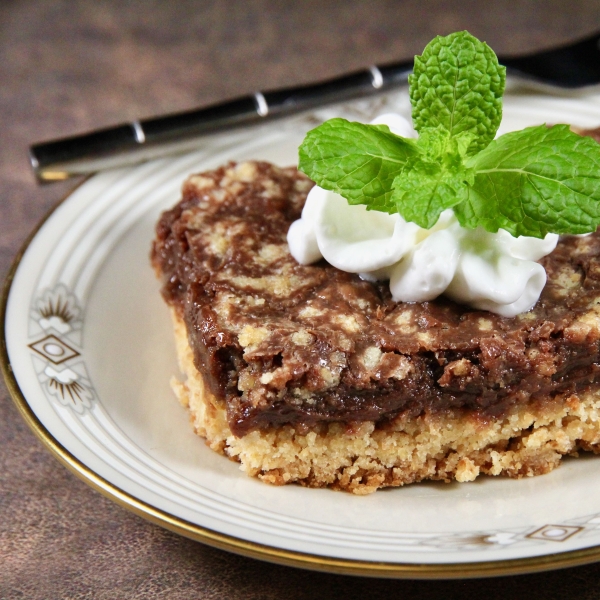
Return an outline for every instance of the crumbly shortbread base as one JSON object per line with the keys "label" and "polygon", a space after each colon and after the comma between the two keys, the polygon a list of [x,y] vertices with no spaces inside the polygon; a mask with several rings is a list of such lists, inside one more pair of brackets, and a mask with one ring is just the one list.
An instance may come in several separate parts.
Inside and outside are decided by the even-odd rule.
{"label": "crumbly shortbread base", "polygon": [[463,410],[414,418],[399,417],[385,429],[377,429],[372,421],[354,424],[330,423],[322,431],[300,434],[290,425],[263,431],[254,431],[240,438],[234,436],[228,426],[225,408],[206,387],[194,364],[183,321],[173,312],[179,364],[187,379],[183,383],[174,378],[171,385],[181,404],[189,408],[195,432],[205,439],[210,448],[240,462],[244,472],[276,486],[294,482],[311,487],[330,487],[359,494],[369,494],[382,487],[399,486],[427,479],[465,482],[474,480],[479,474],[502,475],[517,478],[547,473],[558,466],[563,455],[574,454],[581,449],[600,453],[600,390],[588,394],[564,396],[535,405],[515,407],[504,417],[486,422]]}

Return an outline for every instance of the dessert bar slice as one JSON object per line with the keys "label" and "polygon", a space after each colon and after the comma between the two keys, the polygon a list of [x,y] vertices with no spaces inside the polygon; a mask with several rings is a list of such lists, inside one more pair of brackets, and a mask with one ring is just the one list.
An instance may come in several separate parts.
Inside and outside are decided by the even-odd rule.
{"label": "dessert bar slice", "polygon": [[314,487],[330,486],[359,494],[427,479],[471,481],[480,474],[522,476],[546,473],[558,465],[562,455],[584,450],[598,451],[600,440],[600,235],[565,237],[543,262],[549,280],[534,310],[510,319],[464,307],[443,298],[419,304],[394,303],[385,284],[370,283],[322,262],[308,266],[299,265],[289,253],[285,235],[291,223],[298,218],[312,182],[294,168],[283,169],[264,162],[244,162],[191,176],[184,184],[182,201],[160,217],[151,259],[162,284],[162,293],[172,311],[180,363],[185,379],[172,385],[182,404],[189,407],[194,428],[213,449],[239,461],[244,471],[274,485],[295,482]]}

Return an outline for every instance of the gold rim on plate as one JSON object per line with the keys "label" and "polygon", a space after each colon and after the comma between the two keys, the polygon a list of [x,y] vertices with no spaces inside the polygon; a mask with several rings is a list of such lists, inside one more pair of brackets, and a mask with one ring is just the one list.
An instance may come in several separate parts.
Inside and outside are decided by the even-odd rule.
{"label": "gold rim on plate", "polygon": [[486,577],[530,573],[582,565],[600,560],[600,546],[533,557],[492,561],[449,563],[396,563],[333,558],[306,553],[286,550],[245,540],[218,532],[184,520],[154,507],[131,495],[97,474],[68,451],[46,428],[34,414],[18,384],[10,363],[5,334],[5,327],[7,304],[15,274],[23,257],[37,233],[58,207],[67,200],[74,191],[86,182],[87,178],[72,190],[45,215],[28,237],[14,259],[3,286],[0,302],[0,367],[8,390],[21,415],[34,433],[57,459],[74,474],[101,494],[141,517],[178,534],[213,547],[248,557],[283,565],[324,572],[385,578],[426,579],[452,579]]}

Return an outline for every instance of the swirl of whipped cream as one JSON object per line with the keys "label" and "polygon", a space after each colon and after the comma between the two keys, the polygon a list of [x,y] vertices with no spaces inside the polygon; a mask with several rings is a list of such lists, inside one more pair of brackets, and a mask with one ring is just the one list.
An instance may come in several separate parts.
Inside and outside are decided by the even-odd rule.
{"label": "swirl of whipped cream", "polygon": [[[293,223],[288,233],[288,241],[291,253],[300,264],[309,264],[324,258],[332,265],[344,271],[355,273],[370,281],[389,279],[393,300],[401,302],[421,302],[431,300],[442,294],[458,302],[509,317],[528,311],[535,305],[546,282],[545,269],[536,262],[555,248],[559,235],[549,234],[543,239],[513,236],[504,230],[492,234],[480,228],[469,230],[461,227],[451,209],[444,211],[435,226],[429,230],[407,222],[399,215],[367,210],[364,205],[350,205],[342,196],[315,186],[309,194],[300,219]],[[392,132],[405,137],[414,137],[415,133],[409,122],[399,115],[381,115],[372,124],[387,124]]]}

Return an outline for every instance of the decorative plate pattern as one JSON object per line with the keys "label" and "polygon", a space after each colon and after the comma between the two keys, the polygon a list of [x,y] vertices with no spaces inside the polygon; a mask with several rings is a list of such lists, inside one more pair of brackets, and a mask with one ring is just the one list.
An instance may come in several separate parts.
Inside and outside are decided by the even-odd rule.
{"label": "decorative plate pattern", "polygon": [[[480,575],[529,571],[600,559],[600,458],[567,459],[562,467],[546,476],[518,481],[490,478],[467,484],[425,483],[377,493],[368,497],[291,486],[276,488],[247,477],[231,462],[213,453],[192,433],[186,413],[173,398],[168,381],[177,371],[170,322],[147,259],[155,223],[161,211],[178,201],[180,184],[189,173],[212,168],[228,160],[265,159],[284,165],[295,163],[297,146],[307,130],[334,114],[365,121],[385,112],[396,111],[408,116],[410,109],[406,91],[321,110],[277,123],[211,137],[200,151],[180,157],[153,161],[137,167],[108,171],[89,179],[50,215],[17,261],[5,289],[3,371],[16,403],[33,429],[64,463],[102,492],[155,522],[201,541],[263,559],[317,569],[373,575],[423,577]],[[501,132],[541,122],[570,122],[582,126],[600,126],[600,95],[561,98],[513,91],[507,98]]]}

